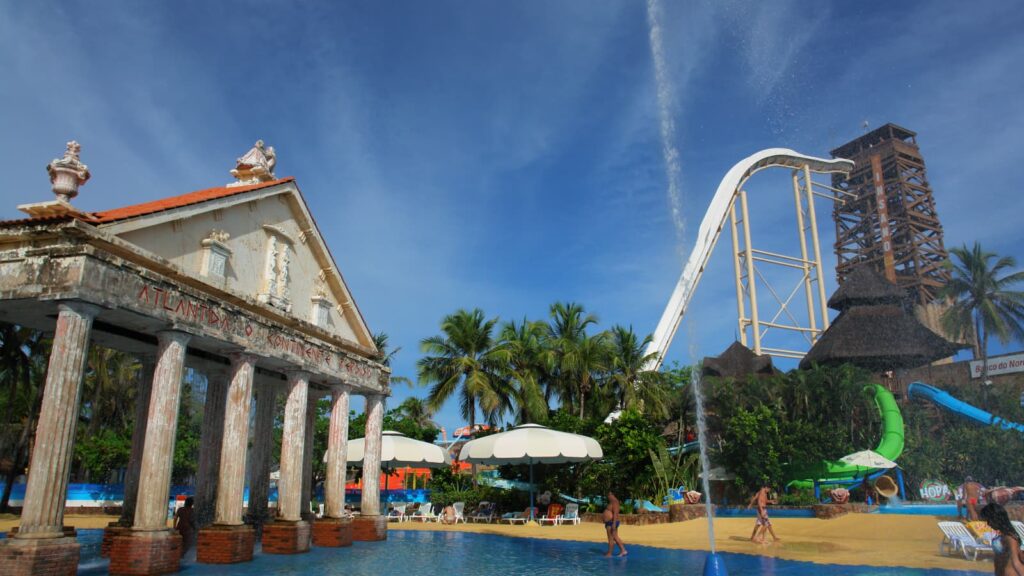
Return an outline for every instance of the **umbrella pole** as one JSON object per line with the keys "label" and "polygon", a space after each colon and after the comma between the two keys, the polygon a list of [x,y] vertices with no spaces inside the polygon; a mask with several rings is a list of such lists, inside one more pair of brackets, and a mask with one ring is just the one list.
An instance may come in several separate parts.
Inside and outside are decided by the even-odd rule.
{"label": "umbrella pole", "polygon": [[529,463],[529,470],[530,492],[530,521],[533,522],[534,520],[534,486],[533,465],[532,458]]}

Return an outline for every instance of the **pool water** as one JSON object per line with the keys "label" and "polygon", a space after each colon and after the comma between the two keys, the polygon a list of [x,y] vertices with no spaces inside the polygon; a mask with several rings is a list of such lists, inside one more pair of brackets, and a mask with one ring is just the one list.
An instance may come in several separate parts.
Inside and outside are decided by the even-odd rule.
{"label": "pool water", "polygon": [[[407,576],[411,574],[518,576],[597,574],[635,574],[646,576],[701,574],[705,552],[660,549],[633,545],[627,558],[604,558],[605,546],[600,543],[591,543],[517,538],[456,532],[401,531],[392,530],[384,543],[355,543],[352,547],[339,549],[315,548],[309,553],[291,556],[257,554],[253,562],[224,566],[183,563],[181,574],[188,576],[213,575],[338,575]],[[730,575],[915,576],[977,576],[978,572],[828,565],[791,561],[765,557],[725,553],[724,557]],[[81,530],[80,539],[90,543],[84,546],[79,576],[106,574],[107,562],[98,558],[99,530]]]}

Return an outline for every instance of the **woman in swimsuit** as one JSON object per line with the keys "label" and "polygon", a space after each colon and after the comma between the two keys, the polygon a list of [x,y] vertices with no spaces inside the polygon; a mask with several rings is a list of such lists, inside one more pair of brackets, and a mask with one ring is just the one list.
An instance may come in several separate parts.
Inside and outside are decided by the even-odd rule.
{"label": "woman in swimsuit", "polygon": [[1006,511],[1000,504],[990,503],[981,509],[980,516],[998,535],[992,542],[992,547],[995,554],[994,569],[995,576],[1024,576],[1024,553],[1021,549],[1021,543],[1011,523]]}

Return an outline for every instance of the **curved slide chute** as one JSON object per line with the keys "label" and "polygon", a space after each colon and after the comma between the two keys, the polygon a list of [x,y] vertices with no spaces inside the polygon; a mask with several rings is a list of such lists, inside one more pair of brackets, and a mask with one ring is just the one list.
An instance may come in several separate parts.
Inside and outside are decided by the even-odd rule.
{"label": "curved slide chute", "polygon": [[[867,387],[874,392],[874,399],[882,420],[882,436],[878,445],[874,451],[885,458],[894,461],[898,459],[904,448],[904,425],[902,416],[894,395],[878,384]],[[798,479],[789,483],[789,487],[802,488],[810,488],[816,483],[834,483],[855,482],[880,471],[874,468],[852,465],[839,461],[824,461],[813,467],[793,472],[791,476]]]}
{"label": "curved slide chute", "polygon": [[758,152],[740,161],[730,169],[720,183],[699,228],[695,244],[664,312],[654,333],[652,341],[646,350],[646,354],[656,354],[655,358],[645,369],[652,371],[658,370],[676,332],[724,226],[735,198],[746,181],[758,171],[771,167],[800,168],[806,165],[815,173],[850,173],[855,163],[845,159],[826,159],[803,155],[792,150],[783,148],[770,148]]}
{"label": "curved slide chute", "polygon": [[929,401],[946,410],[984,425],[996,426],[1009,430],[1015,430],[1024,434],[1024,425],[1008,421],[956,398],[943,390],[920,382],[913,382],[908,389],[909,398],[919,397]]}

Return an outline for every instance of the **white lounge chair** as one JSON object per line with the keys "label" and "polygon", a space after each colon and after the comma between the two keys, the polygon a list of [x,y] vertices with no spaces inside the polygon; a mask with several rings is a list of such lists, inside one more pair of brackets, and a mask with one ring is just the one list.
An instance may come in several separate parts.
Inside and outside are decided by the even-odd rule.
{"label": "white lounge chair", "polygon": [[571,503],[566,506],[566,509],[563,514],[559,517],[558,522],[559,525],[568,523],[575,524],[573,525],[581,523],[581,518],[579,514],[579,505],[576,503]]}
{"label": "white lounge chair", "polygon": [[428,501],[421,504],[417,510],[408,516],[409,521],[418,520],[422,522],[433,521],[438,517],[433,512],[432,503]]}
{"label": "white lounge chair", "polygon": [[390,523],[390,521],[401,522],[406,520],[405,511],[408,505],[404,503],[399,504],[397,502],[389,512],[387,518]]}
{"label": "white lounge chair", "polygon": [[485,501],[481,501],[476,513],[469,518],[474,522],[481,521],[489,523],[493,521],[495,516],[495,504]]}
{"label": "white lounge chair", "polygon": [[970,559],[977,560],[979,552],[992,552],[992,547],[979,541],[961,522],[939,522],[938,526],[945,536],[939,547],[940,554],[945,554],[948,549],[948,553],[954,553],[958,550],[962,551],[965,558]]}
{"label": "white lounge chair", "polygon": [[1018,536],[1018,538],[1021,542],[1021,548],[1024,549],[1024,522],[1018,521],[1011,521],[1011,522]]}
{"label": "white lounge chair", "polygon": [[465,502],[454,502],[453,507],[455,514],[455,525],[460,521],[467,524],[467,521],[464,515]]}
{"label": "white lounge chair", "polygon": [[[517,513],[513,516],[505,519],[511,524],[521,524],[525,525],[530,519],[530,511],[528,510],[526,511]],[[537,508],[533,508],[533,517],[537,519]]]}

